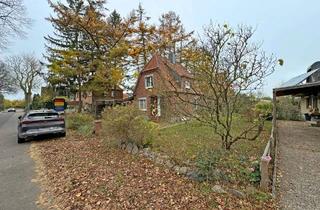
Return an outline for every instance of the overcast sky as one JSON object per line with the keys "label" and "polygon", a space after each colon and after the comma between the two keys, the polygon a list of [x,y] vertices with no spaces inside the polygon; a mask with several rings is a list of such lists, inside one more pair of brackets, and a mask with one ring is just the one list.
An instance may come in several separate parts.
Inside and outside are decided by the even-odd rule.
{"label": "overcast sky", "polygon": [[[314,0],[303,1],[301,0],[284,0],[280,1],[274,0],[240,0],[139,0],[108,0],[107,7],[111,12],[114,8],[124,16],[128,15],[131,10],[138,7],[139,2],[141,2],[147,13],[152,18],[151,22],[157,23],[159,16],[163,13],[171,10],[179,14],[187,30],[194,30],[201,35],[202,27],[212,21],[218,23],[227,23],[233,26],[240,24],[245,24],[253,26],[257,28],[254,40],[263,42],[263,49],[270,53],[274,53],[278,58],[283,58],[285,62],[283,67],[279,67],[276,72],[265,81],[265,86],[262,92],[267,95],[272,95],[272,88],[277,86],[286,81],[292,77],[305,72],[308,66],[319,59],[320,37],[320,23],[318,23],[319,15],[320,1]],[[52,13],[46,0],[25,0],[29,15],[34,21],[32,28],[28,32],[28,38],[24,40],[14,40],[12,44],[5,53],[7,55],[28,52],[33,52],[41,59],[44,52],[44,36],[52,32],[51,25],[44,19]],[[22,98],[21,94],[9,95],[9,98]]]}

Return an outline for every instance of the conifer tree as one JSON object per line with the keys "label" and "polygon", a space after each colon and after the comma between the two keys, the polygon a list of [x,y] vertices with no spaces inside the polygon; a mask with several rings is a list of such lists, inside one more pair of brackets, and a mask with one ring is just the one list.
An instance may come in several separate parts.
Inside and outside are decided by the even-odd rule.
{"label": "conifer tree", "polygon": [[183,51],[191,45],[194,41],[193,35],[193,31],[187,33],[184,27],[179,16],[174,11],[170,11],[165,13],[159,18],[160,24],[157,31],[157,41],[159,50],[161,55],[167,57],[170,53],[174,53],[179,62],[183,63],[184,59],[183,58]]}
{"label": "conifer tree", "polygon": [[147,23],[150,19],[150,17],[146,15],[146,13],[144,9],[140,3],[139,6],[135,11],[134,10],[136,19],[135,25],[133,31],[133,37],[131,41],[132,45],[131,51],[130,51],[134,61],[133,63],[137,68],[138,72],[141,71],[151,57],[152,53],[156,52],[155,40],[156,36],[155,38],[156,27]]}
{"label": "conifer tree", "polygon": [[128,51],[129,44],[125,39],[130,33],[130,29],[133,18],[122,19],[118,13],[114,12],[106,19],[105,0],[68,0],[66,5],[60,2],[56,3],[49,2],[56,14],[55,17],[51,17],[47,19],[51,22],[55,29],[54,36],[46,36],[47,44],[47,58],[49,62],[49,70],[51,75],[48,80],[54,84],[65,84],[72,90],[78,93],[80,101],[79,112],[81,109],[81,93],[83,90],[97,92],[104,92],[113,88],[121,83],[127,63]]}
{"label": "conifer tree", "polygon": [[49,3],[50,7],[55,11],[55,15],[48,18],[47,19],[52,25],[54,29],[53,35],[48,35],[44,38],[47,42],[46,46],[47,52],[45,56],[48,60],[49,76],[48,81],[53,85],[64,85],[69,87],[73,93],[78,92],[79,94],[79,112],[82,107],[82,93],[83,85],[87,80],[89,73],[85,67],[86,62],[82,54],[84,47],[84,35],[80,28],[74,23],[74,17],[83,17],[85,13],[85,2],[82,0],[67,0],[66,5],[60,2],[54,3],[50,0]]}

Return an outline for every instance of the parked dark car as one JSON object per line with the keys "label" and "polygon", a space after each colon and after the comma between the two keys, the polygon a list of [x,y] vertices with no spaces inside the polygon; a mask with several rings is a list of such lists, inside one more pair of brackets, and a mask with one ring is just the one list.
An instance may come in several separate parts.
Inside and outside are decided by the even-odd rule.
{"label": "parked dark car", "polygon": [[38,136],[45,135],[56,135],[62,137],[66,135],[65,121],[64,117],[59,115],[59,113],[53,110],[34,110],[27,112],[22,116],[19,117],[18,134],[18,143],[23,143],[27,139]]}
{"label": "parked dark car", "polygon": [[10,108],[6,111],[11,112],[16,112],[15,108]]}

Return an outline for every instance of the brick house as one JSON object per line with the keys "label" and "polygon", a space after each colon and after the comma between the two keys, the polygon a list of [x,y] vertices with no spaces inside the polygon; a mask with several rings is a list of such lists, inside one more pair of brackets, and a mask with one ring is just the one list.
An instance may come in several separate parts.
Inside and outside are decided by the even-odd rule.
{"label": "brick house", "polygon": [[[82,95],[81,99],[83,107],[83,109],[92,113],[98,114],[99,113],[107,106],[113,106],[118,104],[122,104],[124,97],[123,90],[119,87],[117,88],[110,90],[112,91],[107,91],[103,93],[97,93],[90,91],[84,92],[80,95]],[[75,101],[79,103],[79,93],[76,93]]]}
{"label": "brick house", "polygon": [[191,92],[192,79],[192,75],[186,68],[179,64],[175,62],[174,56],[171,56],[170,60],[159,55],[155,54],[144,68],[140,73],[138,77],[137,82],[133,94],[134,102],[139,109],[146,112],[146,114],[150,119],[155,120],[159,120],[162,118],[170,118],[175,116],[178,112],[179,99],[175,96],[177,92],[182,93]]}

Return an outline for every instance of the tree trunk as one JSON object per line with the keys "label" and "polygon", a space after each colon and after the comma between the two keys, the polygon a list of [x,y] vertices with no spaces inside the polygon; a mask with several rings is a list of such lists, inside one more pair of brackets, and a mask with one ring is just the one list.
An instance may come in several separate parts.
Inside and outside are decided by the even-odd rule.
{"label": "tree trunk", "polygon": [[79,88],[78,94],[79,92],[79,100],[78,113],[81,113],[82,109],[82,92]]}
{"label": "tree trunk", "polygon": [[228,137],[224,136],[225,137],[221,137],[222,141],[222,149],[230,151],[228,150],[231,150],[231,144],[232,146],[231,142],[230,142]]}
{"label": "tree trunk", "polygon": [[25,110],[29,110],[30,108],[32,93],[30,92],[26,92],[25,95],[25,104],[26,102]]}

